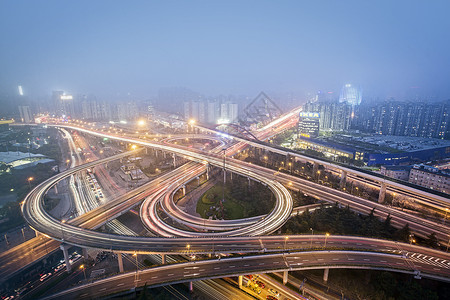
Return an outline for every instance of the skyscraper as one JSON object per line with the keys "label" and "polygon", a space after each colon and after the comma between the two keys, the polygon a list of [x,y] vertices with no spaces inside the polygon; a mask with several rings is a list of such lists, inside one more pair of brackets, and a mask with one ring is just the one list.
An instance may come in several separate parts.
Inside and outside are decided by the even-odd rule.
{"label": "skyscraper", "polygon": [[362,97],[360,89],[359,89],[355,86],[351,84],[345,84],[342,89],[340,94],[339,101],[341,103],[345,102],[349,104],[353,107],[361,104]]}

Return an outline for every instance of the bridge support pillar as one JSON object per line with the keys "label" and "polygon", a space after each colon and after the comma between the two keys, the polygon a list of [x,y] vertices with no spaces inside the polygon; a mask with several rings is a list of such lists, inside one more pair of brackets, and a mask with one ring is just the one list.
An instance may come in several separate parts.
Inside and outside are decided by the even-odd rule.
{"label": "bridge support pillar", "polygon": [[148,154],[148,147],[145,148],[146,152],[145,150],[147,156]]}
{"label": "bridge support pillar", "polygon": [[320,165],[316,162],[313,162],[313,166],[312,175],[313,179],[314,179],[317,173],[319,166]]}
{"label": "bridge support pillar", "polygon": [[288,271],[284,271],[283,274],[283,283],[285,286],[288,281]]}
{"label": "bridge support pillar", "polygon": [[329,268],[325,268],[324,270],[323,281],[326,283],[328,280],[329,272]]}
{"label": "bridge support pillar", "polygon": [[58,192],[57,183],[54,187],[56,195],[57,193],[58,195]]}
{"label": "bridge support pillar", "polygon": [[177,155],[173,154],[173,165],[175,169],[176,167],[176,156]]}
{"label": "bridge support pillar", "polygon": [[89,258],[88,253],[88,248],[82,248],[82,253],[84,260],[87,260]]}
{"label": "bridge support pillar", "polygon": [[223,179],[224,177],[223,182],[226,183],[226,171],[227,170],[223,169]]}
{"label": "bridge support pillar", "polygon": [[193,292],[193,283],[191,280],[189,283],[189,291],[192,292]]}
{"label": "bridge support pillar", "polygon": [[209,165],[210,164],[206,165],[206,180],[209,180],[209,168],[210,170]]}
{"label": "bridge support pillar", "polygon": [[197,184],[199,187],[200,183],[200,177],[196,177],[197,181]]}
{"label": "bridge support pillar", "polygon": [[165,254],[161,254],[161,264],[166,264],[166,255]]}
{"label": "bridge support pillar", "polygon": [[243,283],[243,276],[241,275],[238,277],[239,289],[242,289]]}
{"label": "bridge support pillar", "polygon": [[186,186],[184,185],[182,187],[182,191],[184,197],[186,194]]}
{"label": "bridge support pillar", "polygon": [[124,268],[123,263],[122,253],[118,252],[120,253],[117,253],[118,261],[119,268],[119,272],[122,272],[120,273],[124,272]]}
{"label": "bridge support pillar", "polygon": [[342,170],[341,172],[340,181],[340,189],[343,189],[345,187],[346,183],[347,172]]}
{"label": "bridge support pillar", "polygon": [[380,185],[380,190],[378,199],[378,203],[383,203],[385,199],[386,191],[386,185],[383,181]]}
{"label": "bridge support pillar", "polygon": [[60,248],[63,252],[67,272],[70,273],[71,269],[71,263],[70,265],[68,250],[71,247],[68,245],[63,243],[63,244],[60,245]]}

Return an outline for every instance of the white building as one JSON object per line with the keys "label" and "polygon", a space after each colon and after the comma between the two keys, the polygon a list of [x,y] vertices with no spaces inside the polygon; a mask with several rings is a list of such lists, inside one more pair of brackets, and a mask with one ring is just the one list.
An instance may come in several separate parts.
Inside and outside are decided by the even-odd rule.
{"label": "white building", "polygon": [[33,117],[31,113],[30,107],[28,106],[20,106],[18,107],[20,116],[21,122],[26,123],[33,123],[34,121]]}

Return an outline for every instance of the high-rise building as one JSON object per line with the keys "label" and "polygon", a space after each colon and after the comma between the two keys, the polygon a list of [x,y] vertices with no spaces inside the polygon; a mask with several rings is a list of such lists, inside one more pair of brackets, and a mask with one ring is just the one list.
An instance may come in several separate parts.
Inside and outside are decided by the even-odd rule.
{"label": "high-rise building", "polygon": [[345,131],[349,129],[351,116],[352,112],[352,106],[345,102],[340,103],[336,101],[331,102],[310,102],[306,103],[303,107],[303,111],[310,112],[318,112],[320,117],[319,118],[320,129],[322,130]]}
{"label": "high-rise building", "polygon": [[208,100],[207,105],[206,122],[210,124],[216,124],[220,114],[220,108],[217,102],[215,101],[209,101]]}
{"label": "high-rise building", "polygon": [[89,120],[104,121],[108,121],[113,120],[110,104],[104,101],[97,101],[96,99],[84,97],[81,103],[81,117],[84,119]]}
{"label": "high-rise building", "polygon": [[65,93],[66,92],[60,91],[53,91],[52,94],[52,101],[54,105],[54,112],[56,116],[61,117],[73,117],[74,113],[74,109],[73,96]]}
{"label": "high-rise building", "polygon": [[238,104],[236,103],[225,102],[220,105],[220,118],[217,122],[221,124],[226,124],[235,122],[238,118],[239,113],[238,110]]}
{"label": "high-rise building", "polygon": [[385,135],[393,135],[419,137],[437,138],[441,139],[448,138],[449,122],[450,101],[438,103],[422,103],[404,102],[396,101],[391,99],[375,106],[366,107],[366,108],[361,116],[363,129],[369,132]]}
{"label": "high-rise building", "polygon": [[349,104],[354,107],[354,106],[362,104],[361,103],[362,97],[360,89],[359,89],[355,86],[351,84],[345,84],[342,89],[340,94],[339,101],[340,103],[345,102]]}
{"label": "high-rise building", "polygon": [[20,117],[22,123],[33,123],[34,121],[33,117],[31,113],[31,111],[29,106],[20,106],[18,107],[19,111]]}
{"label": "high-rise building", "polygon": [[131,101],[132,102],[122,102],[117,104],[117,117],[119,121],[129,121],[136,120],[139,116],[139,111],[137,106],[136,103]]}

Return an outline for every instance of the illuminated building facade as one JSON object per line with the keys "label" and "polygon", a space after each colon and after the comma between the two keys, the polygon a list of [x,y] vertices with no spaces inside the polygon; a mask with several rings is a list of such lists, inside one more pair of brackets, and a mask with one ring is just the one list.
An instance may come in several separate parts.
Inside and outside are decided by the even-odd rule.
{"label": "illuminated building facade", "polygon": [[298,130],[300,138],[301,137],[311,138],[318,137],[319,135],[320,116],[318,112],[300,112],[299,117]]}

